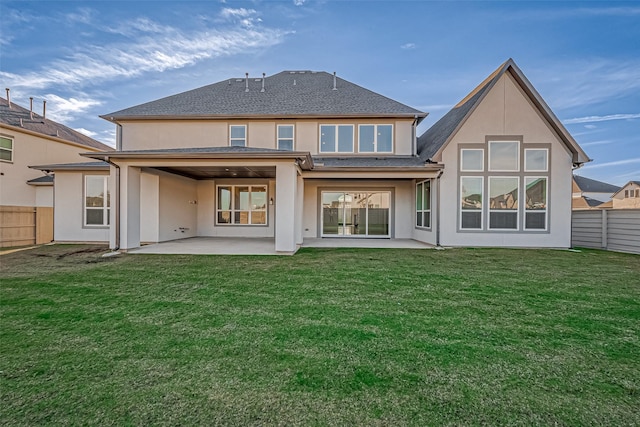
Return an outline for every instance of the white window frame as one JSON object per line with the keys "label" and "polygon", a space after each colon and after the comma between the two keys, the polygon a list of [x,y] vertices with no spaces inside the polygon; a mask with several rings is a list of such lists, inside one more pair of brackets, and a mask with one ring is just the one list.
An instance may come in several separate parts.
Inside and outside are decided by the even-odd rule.
{"label": "white window frame", "polygon": [[[416,207],[416,216],[415,227],[421,229],[431,229],[431,179],[427,179],[416,183],[416,205],[417,205],[417,196],[419,191],[421,192],[422,206],[417,206]],[[429,183],[429,202],[428,204],[429,208],[425,210],[426,200],[424,192],[424,187],[426,183]],[[429,226],[424,226],[425,220],[424,222],[425,215],[423,214],[428,214],[429,222]],[[422,215],[422,225],[417,224],[417,215]]]}
{"label": "white window frame", "polygon": [[[463,172],[484,172],[484,160],[485,160],[484,156],[485,152],[484,148],[462,148],[460,151],[460,171]],[[480,151],[482,156],[481,164],[481,168],[479,169],[465,169],[463,166],[463,162],[464,152],[466,151]]]}
{"label": "white window frame", "polygon": [[[264,184],[221,184],[216,186],[216,191],[215,196],[216,200],[215,219],[215,224],[219,226],[244,226],[251,227],[268,226],[268,208],[269,204],[268,185]],[[235,187],[245,187],[249,188],[249,210],[245,210],[237,209],[235,205]],[[260,188],[264,189],[265,197],[265,209],[251,209],[251,196],[253,188]],[[224,209],[220,209],[219,190],[220,187],[230,188],[230,210]],[[249,212],[249,217],[250,223],[247,224],[235,223],[235,212]],[[265,212],[265,223],[251,223],[253,217],[252,212]],[[230,222],[228,223],[218,221],[220,211],[221,212],[230,212]]]}
{"label": "white window frame", "polygon": [[[394,128],[393,124],[368,124],[358,124],[358,153],[394,153]],[[380,151],[378,148],[378,126],[389,126],[391,129],[391,147],[390,151]],[[361,146],[361,128],[365,126],[374,126],[374,142],[373,140],[374,147],[373,151],[362,151]]]}
{"label": "white window frame", "polygon": [[[293,124],[278,124],[277,127],[276,131],[277,149],[282,150],[283,150],[280,146],[280,141],[291,141],[291,151],[295,151],[295,125]],[[292,129],[292,137],[290,138],[281,138],[280,135],[280,129],[284,127],[291,127]]]}
{"label": "white window frame", "polygon": [[[488,153],[488,163],[487,168],[489,172],[520,172],[521,167],[520,162],[521,164],[520,141],[516,140],[507,141],[507,140],[502,141],[502,140],[498,141],[490,140],[487,145]],[[491,164],[491,155],[492,151],[491,148],[492,144],[513,144],[513,143],[517,144],[517,156],[516,158],[517,162],[516,169],[492,169]]]}
{"label": "white window frame", "polygon": [[[459,209],[459,229],[462,231],[479,231],[484,230],[484,209],[486,196],[485,191],[485,181],[484,176],[476,176],[473,175],[469,176],[460,176],[459,185],[459,195],[458,199]],[[480,179],[481,183],[481,204],[480,209],[463,209],[462,206],[463,182],[465,178]],[[463,212],[480,212],[480,228],[468,228],[470,227],[463,228],[462,216]]]}
{"label": "white window frame", "polygon": [[[352,124],[338,124],[324,123],[319,125],[318,130],[318,152],[321,153],[346,154],[350,153],[354,153],[355,143],[355,126]],[[339,151],[339,134],[338,130],[340,126],[351,126],[352,144],[351,151]],[[330,127],[334,127],[335,131],[335,147],[334,151],[322,151],[322,126]]]}
{"label": "white window frame", "polygon": [[[524,172],[548,172],[549,168],[549,149],[547,148],[525,148],[524,151]],[[527,168],[527,152],[531,152],[529,151],[543,151],[546,153],[545,158],[545,168],[543,169],[531,169]]]}
{"label": "white window frame", "polygon": [[[104,228],[110,226],[110,201],[108,181],[109,181],[109,176],[101,175],[84,175],[83,202],[83,226],[90,228]],[[87,206],[87,183],[89,179],[95,179],[97,178],[103,180],[103,188],[104,206],[100,207],[91,207]],[[103,224],[87,224],[87,212],[90,210],[103,210]]]}
{"label": "white window frame", "polygon": [[[486,199],[488,214],[487,230],[491,231],[509,231],[514,232],[520,230],[520,215],[521,195],[520,193],[521,181],[519,176],[489,176],[488,180],[487,197]],[[516,205],[516,209],[492,209],[490,205],[491,203],[491,183],[492,179],[514,179],[517,183],[517,194],[518,196]],[[495,213],[516,212],[516,228],[495,228],[491,227],[491,213]]]}
{"label": "white window frame", "polygon": [[[248,145],[247,130],[247,125],[229,125],[229,146],[247,147]],[[235,127],[240,128],[244,128],[244,138],[242,138],[232,137],[232,128],[234,128]],[[240,141],[240,140],[244,141],[244,145],[233,145],[234,140],[235,141]]]}
{"label": "white window frame", "polygon": [[12,163],[13,163],[14,146],[15,142],[14,138],[6,135],[0,135],[0,139],[1,138],[5,139],[11,142],[11,148],[0,148],[0,151],[5,151],[10,153],[10,159],[6,160],[0,159],[1,162]]}
{"label": "white window frame", "polygon": [[[547,231],[548,227],[549,219],[548,209],[549,197],[549,176],[524,176],[524,184],[523,189],[524,197],[522,206],[524,211],[523,230],[530,231],[538,231],[540,232]],[[545,210],[539,209],[527,209],[526,191],[527,189],[527,180],[535,180],[538,179],[545,179],[546,183],[545,194]],[[541,213],[543,212],[545,213],[545,224],[544,228],[527,228],[526,223],[526,213]]]}

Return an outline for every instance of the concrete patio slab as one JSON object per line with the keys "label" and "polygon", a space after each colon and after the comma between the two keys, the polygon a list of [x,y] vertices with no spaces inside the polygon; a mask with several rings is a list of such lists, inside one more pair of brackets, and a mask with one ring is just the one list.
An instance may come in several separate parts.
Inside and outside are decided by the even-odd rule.
{"label": "concrete patio slab", "polygon": [[195,237],[147,245],[127,251],[133,254],[208,254],[231,255],[276,255],[275,246],[275,240],[272,238],[237,238],[215,237]]}
{"label": "concrete patio slab", "polygon": [[411,239],[384,239],[362,238],[308,238],[303,241],[303,247],[330,248],[383,248],[406,249],[429,249],[435,246]]}

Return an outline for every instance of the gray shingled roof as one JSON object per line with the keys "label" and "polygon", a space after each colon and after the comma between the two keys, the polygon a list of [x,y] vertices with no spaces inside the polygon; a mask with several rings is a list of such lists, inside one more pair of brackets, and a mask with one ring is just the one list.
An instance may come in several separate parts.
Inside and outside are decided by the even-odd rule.
{"label": "gray shingled roof", "polygon": [[32,179],[27,181],[27,184],[32,185],[51,185],[55,182],[53,176],[47,175],[45,175],[40,177]]}
{"label": "gray shingled roof", "polygon": [[417,139],[417,149],[420,157],[424,160],[431,159],[448,140],[457,129],[470,112],[477,104],[491,86],[488,81],[485,85],[478,89],[476,93],[465,101],[457,105],[434,124]]}
{"label": "gray shingled roof", "polygon": [[584,177],[578,175],[574,175],[574,180],[582,192],[599,193],[615,193],[622,188],[611,184]]}
{"label": "gray shingled roof", "polygon": [[392,168],[425,167],[430,165],[419,157],[409,156],[370,157],[314,157],[313,158],[315,165],[321,164],[326,168],[338,168],[342,167],[349,168],[377,168]]}
{"label": "gray shingled roof", "polygon": [[264,80],[264,93],[262,89],[263,81],[254,77],[248,79],[249,90],[246,91],[246,78],[233,78],[199,88],[100,116],[108,120],[115,120],[129,118],[173,117],[238,117],[271,116],[285,117],[292,116],[403,116],[424,118],[427,114],[340,78],[336,78],[336,90],[333,90],[334,76],[325,72],[303,71],[284,71],[268,77]]}
{"label": "gray shingled roof", "polygon": [[109,164],[103,161],[92,161],[94,162],[70,163],[53,164],[45,165],[39,165],[29,166],[30,168],[40,170],[46,171],[65,170],[75,171],[90,170],[109,170]]}
{"label": "gray shingled roof", "polygon": [[46,136],[59,138],[73,143],[82,145],[86,147],[103,151],[109,151],[114,149],[68,127],[54,121],[44,118],[34,112],[33,119],[29,110],[24,108],[11,101],[11,107],[6,99],[0,97],[0,123],[20,128]]}

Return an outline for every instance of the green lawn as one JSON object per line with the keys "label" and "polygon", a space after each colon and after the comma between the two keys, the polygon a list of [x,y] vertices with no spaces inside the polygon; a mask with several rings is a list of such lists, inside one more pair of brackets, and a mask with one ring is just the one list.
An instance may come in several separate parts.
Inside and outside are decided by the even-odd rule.
{"label": "green lawn", "polygon": [[5,255],[0,258],[0,425],[444,425],[640,425],[640,256],[588,250],[581,251],[480,249],[426,250],[303,249],[294,257],[127,255],[101,259],[104,248],[56,245]]}

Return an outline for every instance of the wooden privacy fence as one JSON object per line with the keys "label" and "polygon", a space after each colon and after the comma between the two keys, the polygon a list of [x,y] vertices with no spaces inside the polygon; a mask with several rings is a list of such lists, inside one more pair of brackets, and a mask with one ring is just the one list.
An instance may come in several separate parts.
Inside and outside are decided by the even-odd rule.
{"label": "wooden privacy fence", "polygon": [[600,210],[572,211],[572,246],[602,249],[640,254],[640,209],[604,209]]}
{"label": "wooden privacy fence", "polygon": [[6,247],[48,243],[53,240],[53,207],[48,207],[0,206],[0,247]]}

